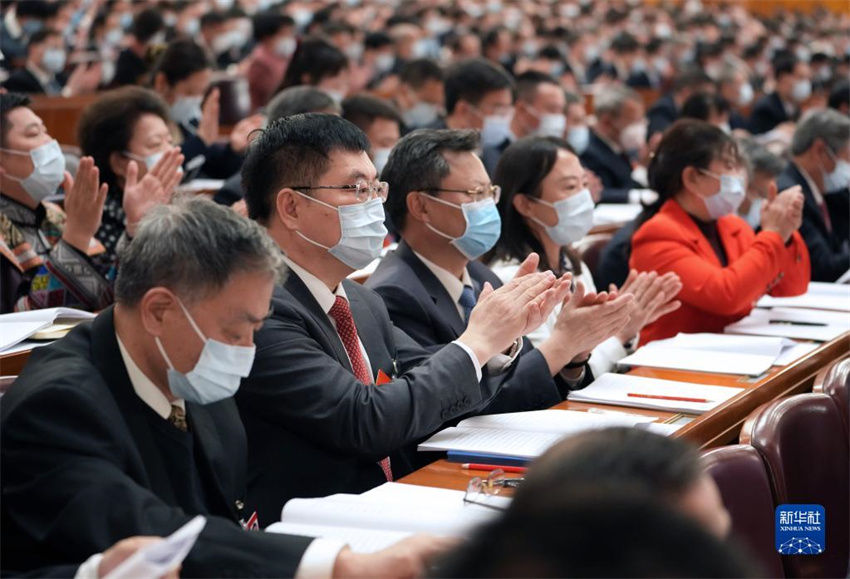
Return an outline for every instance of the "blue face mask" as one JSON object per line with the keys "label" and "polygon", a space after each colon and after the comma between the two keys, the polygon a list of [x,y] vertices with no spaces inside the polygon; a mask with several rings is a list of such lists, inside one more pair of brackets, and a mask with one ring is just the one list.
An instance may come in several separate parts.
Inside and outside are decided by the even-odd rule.
{"label": "blue face mask", "polygon": [[341,235],[337,244],[332,247],[325,246],[309,238],[297,230],[298,235],[310,243],[326,250],[344,264],[356,270],[364,268],[379,256],[388,231],[384,225],[385,217],[382,198],[375,198],[365,202],[336,207],[297,191],[296,193],[312,201],[338,211]]}
{"label": "blue face mask", "polygon": [[562,246],[577,242],[589,232],[593,225],[593,217],[594,203],[589,190],[585,188],[576,194],[553,203],[540,199],[530,198],[537,202],[553,208],[557,214],[558,220],[555,225],[549,226],[538,219],[531,217],[531,219],[543,227],[551,240]]}
{"label": "blue face mask", "polygon": [[461,237],[454,238],[439,231],[430,224],[426,223],[427,227],[440,236],[451,240],[451,244],[466,257],[471,261],[476,259],[491,249],[498,241],[501,231],[501,221],[495,202],[492,198],[474,202],[465,203],[458,205],[429,195],[431,200],[459,209],[463,212],[466,223],[465,231]]}
{"label": "blue face mask", "polygon": [[712,219],[716,219],[729,214],[735,213],[745,197],[745,193],[746,187],[744,181],[739,177],[732,175],[718,175],[702,169],[703,173],[720,181],[720,190],[714,195],[703,199],[704,203],[709,214]]}
{"label": "blue face mask", "polygon": [[159,337],[155,337],[155,343],[169,367],[167,375],[170,390],[174,395],[187,401],[203,405],[210,404],[233,396],[238,389],[242,378],[247,377],[253,364],[256,349],[253,345],[249,347],[232,345],[206,338],[186,308],[178,299],[179,303],[196,334],[205,343],[200,357],[192,370],[185,374],[176,370],[165,352]]}

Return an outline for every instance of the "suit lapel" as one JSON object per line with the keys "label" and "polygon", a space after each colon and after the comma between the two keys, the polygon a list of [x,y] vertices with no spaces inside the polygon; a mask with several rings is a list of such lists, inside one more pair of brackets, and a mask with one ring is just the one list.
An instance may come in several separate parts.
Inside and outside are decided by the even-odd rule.
{"label": "suit lapel", "polygon": [[227,491],[232,489],[226,489],[222,482],[222,473],[229,471],[227,464],[228,460],[222,447],[219,433],[209,410],[202,405],[186,402],[188,420],[192,431],[195,444],[199,446],[201,451],[200,455],[205,462],[206,471],[210,473],[216,490],[215,497],[209,497],[211,501],[215,499],[219,502],[220,512],[228,512],[235,520],[239,521],[239,514],[236,509],[235,502],[228,497]]}
{"label": "suit lapel", "polygon": [[143,464],[153,492],[172,505],[177,503],[165,465],[152,437],[149,425],[144,415],[146,410],[144,402],[135,393],[124,365],[115,333],[113,308],[111,306],[94,320],[92,330],[92,354],[93,360],[111,391],[118,406],[138,452],[138,461]]}
{"label": "suit lapel", "polygon": [[348,357],[338,333],[331,323],[329,317],[322,309],[301,279],[291,269],[283,287],[305,308],[315,324],[320,330],[324,338],[324,345],[327,351],[332,351],[335,355],[338,362],[353,373]]}
{"label": "suit lapel", "polygon": [[393,366],[393,361],[384,342],[380,324],[374,313],[362,296],[358,284],[344,280],[343,282],[346,293],[359,338],[363,345],[368,355],[373,380],[375,380],[379,369],[390,370]]}
{"label": "suit lapel", "polygon": [[[460,336],[465,330],[465,324],[457,310],[457,306],[443,285],[425,264],[420,260],[406,243],[402,241],[397,249],[399,256],[413,271],[431,298],[436,307],[437,313],[445,325],[449,326],[455,334],[455,337]],[[481,290],[477,288],[476,295]]]}

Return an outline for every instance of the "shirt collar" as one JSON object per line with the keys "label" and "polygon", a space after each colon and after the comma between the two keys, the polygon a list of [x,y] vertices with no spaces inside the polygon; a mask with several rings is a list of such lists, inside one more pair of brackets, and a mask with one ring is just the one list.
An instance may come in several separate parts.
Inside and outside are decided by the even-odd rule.
{"label": "shirt collar", "polygon": [[326,284],[317,277],[290,259],[288,256],[284,255],[283,258],[285,262],[289,267],[301,280],[324,312],[328,315],[338,296],[348,300],[341,282],[333,293]]}
{"label": "shirt collar", "polygon": [[799,165],[797,165],[797,169],[806,181],[810,189],[817,204],[819,205],[823,203],[823,197],[822,193],[817,185],[811,177],[806,170]]}
{"label": "shirt collar", "polygon": [[463,291],[464,286],[474,287],[467,268],[464,269],[460,280],[447,270],[428,260],[416,251],[412,251],[437,278],[446,290],[454,302],[458,303]]}
{"label": "shirt collar", "polygon": [[140,399],[164,419],[168,419],[171,413],[171,406],[174,405],[179,407],[185,411],[185,401],[177,398],[174,402],[170,402],[162,392],[142,371],[133,360],[129,353],[116,333],[119,349],[130,380],[134,390]]}
{"label": "shirt collar", "polygon": [[30,63],[26,63],[26,68],[36,79],[43,88],[47,88],[48,85],[53,78],[52,74],[46,73]]}
{"label": "shirt collar", "polygon": [[623,149],[616,143],[604,135],[598,132],[594,131],[597,137],[604,143],[615,153],[619,155],[623,153]]}

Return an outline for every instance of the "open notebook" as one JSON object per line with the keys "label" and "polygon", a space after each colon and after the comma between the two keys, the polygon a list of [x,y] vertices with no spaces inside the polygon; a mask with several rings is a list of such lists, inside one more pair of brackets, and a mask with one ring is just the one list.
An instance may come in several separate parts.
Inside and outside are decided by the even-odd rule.
{"label": "open notebook", "polygon": [[96,314],[76,309],[60,307],[11,313],[0,315],[0,352],[9,349],[25,339],[32,337],[36,339],[57,339],[61,337],[75,325],[83,321],[94,318]]}
{"label": "open notebook", "polygon": [[[556,410],[534,411],[478,416],[463,420],[457,426],[442,430],[419,445],[419,451],[458,451],[503,457],[536,458],[563,437],[590,429],[620,426],[650,425],[655,417],[630,414],[600,414],[576,411]],[[661,433],[668,434],[670,429],[660,428]]]}
{"label": "open notebook", "polygon": [[715,386],[649,378],[625,374],[605,373],[585,388],[570,393],[569,399],[577,401],[656,409],[672,412],[683,412],[693,414],[701,414],[715,408],[742,392],[743,388]]}
{"label": "open notebook", "polygon": [[501,497],[487,497],[487,502],[498,509],[463,502],[465,492],[397,483],[386,483],[361,495],[339,494],[313,499],[291,499],[283,508],[281,522],[269,526],[265,531],[344,540],[355,552],[372,552],[385,548],[406,537],[422,532],[445,536],[465,537],[478,525],[491,520],[499,514],[499,509],[508,507],[509,499]]}

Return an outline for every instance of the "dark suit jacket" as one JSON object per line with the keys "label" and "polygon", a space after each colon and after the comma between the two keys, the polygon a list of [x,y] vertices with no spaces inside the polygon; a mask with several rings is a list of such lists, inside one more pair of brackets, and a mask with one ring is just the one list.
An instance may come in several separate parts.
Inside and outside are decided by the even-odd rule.
{"label": "dark suit jacket", "polygon": [[623,225],[614,235],[602,251],[600,255],[598,267],[594,275],[594,282],[597,288],[607,288],[612,283],[618,287],[622,286],[628,276],[629,270],[629,261],[631,253],[631,239],[636,227],[636,219]]}
{"label": "dark suit jacket", "polygon": [[[121,357],[109,308],[89,324],[82,325],[55,344],[36,350],[21,376],[2,400],[2,543],[4,573],[13,570],[26,571],[59,564],[80,564],[93,553],[104,551],[119,540],[134,535],[168,535],[198,513],[186,512],[176,499],[163,455],[158,450],[146,412],[152,412],[134,392]],[[194,576],[292,576],[310,540],[305,538],[243,531],[237,522],[241,515],[235,501],[244,498],[245,434],[232,398],[205,406],[187,402],[187,415],[198,457],[198,473],[210,483],[205,497],[207,524],[182,566],[182,574]]]}
{"label": "dark suit jacket", "polygon": [[201,169],[202,176],[215,179],[226,179],[238,173],[244,160],[243,156],[233,151],[228,143],[217,142],[207,146],[202,139],[181,124],[179,126],[183,139],[180,146],[186,162],[200,155],[205,155],[205,161]]}
{"label": "dark suit jacket", "polygon": [[[385,256],[366,284],[383,298],[393,323],[424,347],[435,350],[456,339],[467,329],[454,302],[440,281],[403,240],[396,250]],[[525,340],[525,347],[511,379],[507,381],[495,399],[484,411],[491,413],[521,411],[547,408],[563,400],[570,389],[564,381],[552,379],[545,358]],[[478,294],[486,281],[496,288],[502,285],[500,280],[486,265],[473,260],[467,267]]]}
{"label": "dark suit jacket", "polygon": [[816,203],[812,192],[806,180],[793,162],[789,162],[777,181],[778,190],[782,190],[795,185],[801,185],[805,199],[802,224],[799,230],[808,248],[811,261],[811,280],[833,282],[850,268],[850,247],[848,247],[848,218],[847,191],[824,194],[833,227],[832,232],[828,231],[820,209]]}
{"label": "dark suit jacket", "polygon": [[512,141],[507,138],[497,145],[488,146],[483,148],[482,157],[482,161],[491,179],[494,178],[496,167],[504,151],[511,145]]}
{"label": "dark suit jacket", "polygon": [[749,129],[752,134],[761,134],[766,133],[782,123],[791,120],[778,94],[774,92],[763,96],[756,101],[752,110],[749,123]]}
{"label": "dark suit jacket", "polygon": [[664,131],[678,119],[679,112],[672,95],[668,94],[658,99],[647,111],[648,125],[647,135],[650,137],[656,133]]}
{"label": "dark suit jacket", "polygon": [[[19,68],[10,74],[9,78],[3,83],[4,88],[11,92],[35,94],[45,94],[45,89],[31,72],[25,68]],[[60,88],[62,84],[57,84]]]}
{"label": "dark suit jacket", "polygon": [[602,193],[601,202],[624,203],[628,202],[628,193],[630,189],[643,187],[631,178],[632,166],[626,155],[617,153],[591,129],[588,147],[580,157],[581,162],[584,167],[593,171],[601,180],[604,186]]}
{"label": "dark suit jacket", "polygon": [[305,284],[293,271],[283,286],[276,287],[272,301],[273,313],[255,337],[257,352],[251,375],[244,380],[236,397],[249,439],[248,496],[253,505],[257,503],[261,520],[280,517],[281,508],[289,498],[321,496],[340,492],[359,493],[386,481],[377,461],[390,455],[395,479],[413,470],[408,453],[399,451],[405,446],[432,433],[454,417],[481,409],[495,396],[501,386],[500,377],[487,377],[479,383],[473,363],[460,346],[450,345],[432,355],[392,324],[382,299],[376,293],[348,280],[342,281],[360,338],[367,352],[373,377],[381,370],[393,380],[380,386],[363,384],[355,376],[338,333]]}

